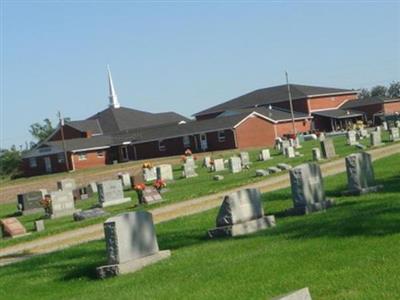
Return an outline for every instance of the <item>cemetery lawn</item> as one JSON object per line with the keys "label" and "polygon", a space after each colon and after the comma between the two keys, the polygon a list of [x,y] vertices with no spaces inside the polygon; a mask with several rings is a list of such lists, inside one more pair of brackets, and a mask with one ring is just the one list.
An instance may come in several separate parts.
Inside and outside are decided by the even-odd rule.
{"label": "cemetery lawn", "polygon": [[290,188],[263,194],[264,209],[269,214],[276,214],[277,227],[244,237],[210,240],[206,238],[207,230],[214,227],[217,209],[163,223],[156,226],[160,249],[169,249],[173,252],[171,258],[137,272],[106,280],[96,280],[95,267],[106,264],[105,240],[91,242],[0,268],[0,299],[269,299],[274,296],[308,286],[314,299],[398,299],[400,294],[400,153],[374,162],[375,172],[378,183],[385,186],[383,191],[357,197],[345,197],[340,194],[346,187],[346,173],[325,178],[326,195],[337,200],[336,206],[326,211],[305,216],[285,216],[281,213],[292,205]]}
{"label": "cemetery lawn", "polygon": [[[31,234],[23,237],[12,239],[0,239],[0,249],[9,246],[62,232],[104,222],[109,216],[127,211],[131,211],[139,209],[150,209],[170,204],[176,202],[212,194],[269,178],[270,177],[283,174],[282,173],[274,174],[267,177],[255,177],[255,169],[265,168],[276,165],[283,162],[294,166],[312,160],[312,147],[319,147],[319,141],[309,141],[303,142],[302,147],[299,151],[305,156],[288,159],[274,150],[271,150],[271,155],[273,159],[263,162],[257,161],[259,149],[249,151],[252,164],[249,170],[245,170],[239,173],[232,174],[227,170],[220,172],[214,172],[210,173],[206,169],[201,167],[201,162],[197,162],[198,167],[196,170],[199,176],[187,179],[181,178],[181,169],[179,165],[174,165],[174,177],[176,180],[168,185],[168,191],[162,194],[164,202],[143,207],[135,207],[138,203],[138,198],[135,191],[126,191],[124,196],[132,198],[132,202],[105,208],[111,215],[86,220],[78,222],[74,222],[70,216],[51,220],[45,220],[45,224],[46,230],[41,232],[34,232],[34,221],[42,218],[43,214],[39,213],[30,215],[17,217]],[[343,157],[351,153],[362,151],[354,146],[350,146],[346,144],[346,138],[343,136],[334,137],[335,148],[338,157]],[[0,204],[0,218],[15,216],[16,208],[16,203],[10,203],[6,204]],[[76,208],[82,209],[88,209],[97,203],[97,195],[94,195],[92,198],[77,202]],[[384,132],[382,135],[384,143],[390,144],[388,132]],[[224,175],[224,180],[220,181],[215,181],[212,177],[216,174]],[[237,150],[227,152],[225,158],[241,151]],[[365,139],[360,142],[367,146],[369,145],[369,139]],[[220,154],[213,157],[216,158],[220,157]]]}

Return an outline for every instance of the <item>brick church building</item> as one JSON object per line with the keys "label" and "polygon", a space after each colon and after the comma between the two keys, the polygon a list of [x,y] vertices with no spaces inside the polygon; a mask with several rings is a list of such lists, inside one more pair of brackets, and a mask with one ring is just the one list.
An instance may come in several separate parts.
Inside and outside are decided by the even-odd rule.
{"label": "brick church building", "polygon": [[[315,130],[330,131],[355,121],[366,118],[367,113],[354,104],[362,102],[357,99],[358,91],[350,90],[290,84],[293,107],[293,120],[289,108],[288,89],[287,85],[276,86],[257,90],[194,114],[194,120],[173,112],[157,113],[146,112],[120,106],[109,71],[109,107],[84,120],[70,121],[59,125],[52,135],[24,155],[22,167],[25,175],[29,176],[96,167],[108,164],[167,156],[179,155],[189,148],[195,153],[199,152],[273,146],[275,139],[293,133],[293,122],[297,133],[305,133]],[[400,112],[400,98],[390,104],[394,111]]]}

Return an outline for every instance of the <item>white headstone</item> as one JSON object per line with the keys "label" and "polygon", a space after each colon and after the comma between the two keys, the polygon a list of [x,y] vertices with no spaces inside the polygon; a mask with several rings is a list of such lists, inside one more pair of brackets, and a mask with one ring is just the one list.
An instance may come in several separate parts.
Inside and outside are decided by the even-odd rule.
{"label": "white headstone", "polygon": [[56,218],[70,215],[72,216],[74,212],[78,211],[75,209],[73,196],[72,191],[67,191],[59,190],[61,191],[56,191],[50,192],[50,198],[51,200],[49,212],[49,217],[52,218]]}
{"label": "white headstone", "polygon": [[157,179],[157,172],[156,167],[153,167],[149,168],[143,168],[143,177],[146,182],[153,181]]}
{"label": "white headstone", "polygon": [[270,159],[271,159],[270,152],[270,150],[268,149],[264,149],[260,151],[259,157],[261,161],[266,161]]}
{"label": "white headstone", "polygon": [[219,159],[214,159],[213,163],[214,169],[214,171],[218,172],[221,171],[225,170],[224,160],[221,158]]}
{"label": "white headstone", "polygon": [[119,179],[121,180],[122,184],[124,190],[130,190],[132,187],[131,178],[129,173],[119,173],[118,176]]}
{"label": "white headstone", "polygon": [[164,181],[172,180],[174,179],[172,165],[168,164],[161,164],[163,165],[159,165],[156,167],[157,173],[157,179],[166,180]]}
{"label": "white headstone", "polygon": [[122,182],[119,180],[106,180],[108,181],[103,181],[99,183],[98,184],[98,197],[99,203],[101,207],[105,207],[119,204],[123,203],[128,202],[131,200],[129,197],[125,198],[124,195],[123,191]]}
{"label": "white headstone", "polygon": [[232,174],[233,173],[237,173],[242,171],[242,167],[241,160],[239,157],[231,157],[229,160],[229,168]]}
{"label": "white headstone", "polygon": [[57,187],[59,190],[68,191],[72,191],[72,190],[76,189],[76,183],[74,179],[70,178],[65,178],[67,179],[63,179],[57,182]]}

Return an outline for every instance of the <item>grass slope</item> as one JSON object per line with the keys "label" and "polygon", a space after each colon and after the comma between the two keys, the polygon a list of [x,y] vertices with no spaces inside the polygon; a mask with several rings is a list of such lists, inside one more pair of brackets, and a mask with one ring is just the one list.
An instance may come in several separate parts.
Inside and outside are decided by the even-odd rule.
{"label": "grass slope", "polygon": [[[176,180],[168,186],[168,191],[162,194],[165,202],[147,206],[146,209],[153,208],[180,201],[211,194],[261,180],[265,180],[265,177],[255,177],[255,170],[261,168],[266,168],[270,166],[275,166],[279,163],[283,162],[288,163],[294,166],[312,160],[312,147],[319,147],[319,141],[309,141],[303,143],[303,147],[299,150],[304,156],[289,159],[279,154],[276,150],[271,150],[272,160],[261,162],[256,159],[260,150],[253,150],[249,151],[252,164],[250,169],[239,173],[233,174],[226,170],[218,173],[226,178],[222,181],[215,181],[211,178],[217,173],[211,173],[204,168],[199,167],[196,171],[200,176],[187,179],[181,178],[181,165],[174,165],[174,177]],[[0,248],[36,239],[45,236],[51,235],[65,231],[90,225],[103,222],[107,217],[101,217],[78,222],[73,222],[71,217],[66,217],[50,220],[45,220],[46,231],[37,233],[33,231],[35,220],[42,218],[43,214],[39,213],[32,215],[17,217],[32,234],[27,236],[14,239],[6,239],[0,240]],[[124,196],[132,198],[133,202],[105,208],[111,214],[116,214],[128,210],[135,210],[139,208],[133,208],[138,202],[136,192],[132,191],[127,191]],[[341,136],[334,138],[336,153],[342,157],[352,153],[361,151],[355,147],[347,145],[345,137]],[[14,216],[16,209],[16,204],[2,204],[0,207],[0,218]],[[97,203],[97,194],[93,198],[82,201],[78,201],[76,207],[82,209],[88,209]],[[226,158],[240,151],[225,152]],[[389,137],[386,132],[382,134],[384,141],[388,142]],[[369,146],[369,139],[363,139],[362,143]]]}
{"label": "grass slope", "polygon": [[337,205],[325,212],[304,216],[288,217],[282,216],[282,211],[292,206],[290,188],[262,195],[266,212],[276,214],[278,227],[245,237],[215,240],[205,238],[207,229],[214,227],[217,209],[157,225],[157,232],[160,249],[172,249],[172,258],[146,268],[140,272],[102,281],[95,279],[95,267],[106,263],[104,241],[92,242],[16,264],[0,268],[0,299],[7,299],[267,299],[277,295],[308,286],[314,299],[398,299],[400,294],[400,258],[398,254],[400,249],[400,154],[374,162],[377,181],[385,186],[383,192],[356,197],[342,197],[340,193],[346,186],[346,176],[343,174],[325,179],[327,195],[337,200]]}

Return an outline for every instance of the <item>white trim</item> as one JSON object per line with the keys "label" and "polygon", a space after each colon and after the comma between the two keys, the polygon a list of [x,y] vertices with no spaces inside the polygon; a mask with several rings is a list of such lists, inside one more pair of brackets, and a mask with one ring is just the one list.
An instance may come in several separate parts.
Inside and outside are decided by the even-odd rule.
{"label": "white trim", "polygon": [[128,145],[132,142],[128,141],[126,141],[121,144],[123,145]]}
{"label": "white trim", "polygon": [[354,90],[356,91],[339,92],[331,93],[319,94],[311,95],[307,95],[306,98],[311,98],[322,97],[338,95],[353,94],[359,94],[360,92],[360,90]]}
{"label": "white trim", "polygon": [[[265,119],[269,121],[274,124],[279,124],[277,123],[283,122],[292,121],[292,119],[288,119],[274,120],[269,118],[262,114],[261,114],[254,111],[253,112],[243,119],[233,127],[235,129],[248,119],[253,116],[258,116],[263,119]],[[309,119],[311,119],[314,117],[310,116],[303,116],[305,117],[294,118],[295,122],[297,120]]]}
{"label": "white trim", "polygon": [[98,147],[89,148],[79,149],[72,150],[69,152],[74,153],[85,151],[90,151],[94,150],[107,149],[111,147],[112,146],[100,146]]}

